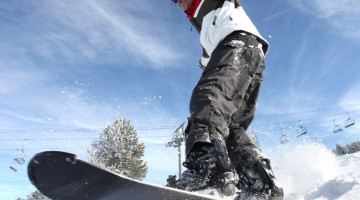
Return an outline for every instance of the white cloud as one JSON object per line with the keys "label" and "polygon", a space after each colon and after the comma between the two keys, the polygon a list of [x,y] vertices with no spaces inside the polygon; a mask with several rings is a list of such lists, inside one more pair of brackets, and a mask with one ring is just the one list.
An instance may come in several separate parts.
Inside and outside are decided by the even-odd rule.
{"label": "white cloud", "polygon": [[[357,140],[360,129],[358,112],[360,109],[360,83],[358,83],[358,84],[347,90],[341,98],[338,103],[338,106],[350,113],[349,116],[351,119],[355,120],[355,125],[345,130],[352,135],[347,136],[349,137],[354,137],[353,141],[354,140]],[[344,120],[346,119],[345,117]]]}
{"label": "white cloud", "polygon": [[360,35],[360,1],[356,0],[344,0],[340,1],[332,0],[304,0],[302,1],[290,1],[291,4],[295,4],[301,11],[312,14],[319,18],[327,21],[332,27],[329,27],[329,29],[334,28],[334,32],[336,32],[340,35],[356,38],[358,39]]}
{"label": "white cloud", "polygon": [[5,72],[4,70],[1,70],[0,77],[0,94],[5,94],[22,88],[26,86],[31,82],[38,80],[38,75],[34,72],[28,72],[24,70],[20,70],[12,71],[12,73]]}
{"label": "white cloud", "polygon": [[31,85],[35,86],[38,84],[47,80],[47,76],[45,72],[34,69],[34,65],[26,59],[20,58],[17,59],[9,57],[5,57],[1,56],[0,63],[0,93],[1,95],[10,93],[15,91],[20,90]]}
{"label": "white cloud", "polygon": [[46,121],[44,119],[29,115],[21,114],[18,112],[14,112],[9,110],[1,109],[0,108],[0,112],[3,116],[4,115],[20,120],[35,123],[45,123]]}
{"label": "white cloud", "polygon": [[[338,104],[341,108],[342,106],[344,110],[351,111],[356,111],[360,110],[360,83],[357,83],[359,84],[355,85],[347,91],[344,94],[340,100]],[[352,106],[349,106],[350,105]]]}
{"label": "white cloud", "polygon": [[[111,24],[113,29],[121,33],[125,37],[119,37],[121,41],[129,45],[130,50],[135,53],[139,53],[146,57],[150,60],[156,64],[162,64],[166,61],[168,61],[176,58],[176,54],[171,47],[165,44],[161,37],[152,34],[149,32],[155,31],[151,24],[155,24],[155,21],[147,20],[149,21],[142,21],[143,19],[134,18],[129,20],[129,16],[117,15],[108,10],[100,5],[92,4],[93,8],[105,19]],[[115,34],[114,37],[117,37]]]}
{"label": "white cloud", "polygon": [[[101,56],[102,59],[125,59],[122,55],[126,55],[124,52],[129,56],[135,56],[137,60],[151,61],[153,67],[174,66],[169,64],[180,58],[178,53],[176,55],[174,44],[167,36],[167,30],[156,25],[163,17],[140,8],[132,9],[137,10],[136,14],[130,12],[126,8],[137,3],[125,4],[112,1],[50,1],[39,3],[39,6],[43,8],[36,14],[40,15],[31,17],[38,18],[45,16],[50,19],[45,20],[44,26],[36,25],[42,31],[37,37],[37,42],[34,48],[45,57],[50,58],[62,56],[69,58],[75,59],[79,56],[83,59],[88,59],[97,60]],[[148,10],[153,8],[150,4]],[[148,4],[146,1],[141,4]]]}

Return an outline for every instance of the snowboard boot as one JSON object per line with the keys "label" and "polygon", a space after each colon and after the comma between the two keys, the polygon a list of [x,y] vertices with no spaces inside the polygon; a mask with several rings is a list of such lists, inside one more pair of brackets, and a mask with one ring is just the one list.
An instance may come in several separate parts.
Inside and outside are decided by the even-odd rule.
{"label": "snowboard boot", "polygon": [[263,159],[261,160],[257,160],[253,165],[249,166],[244,165],[236,168],[239,174],[239,181],[237,187],[244,192],[245,196],[249,196],[253,197],[256,196],[260,199],[273,200],[282,200],[284,195],[282,187],[280,186],[275,177],[270,165],[270,161],[267,159]]}
{"label": "snowboard boot", "polygon": [[251,142],[244,129],[241,128],[231,132],[227,140],[229,155],[233,165],[237,172],[239,177],[239,181],[237,186],[242,192],[237,199],[250,199],[257,196],[257,199],[276,200],[282,200],[284,195],[282,187],[280,186],[275,177],[270,164],[270,160],[266,158],[255,145]]}
{"label": "snowboard boot", "polygon": [[212,143],[196,143],[191,151],[188,156],[186,161],[182,164],[188,169],[182,173],[182,177],[176,181],[176,176],[169,176],[168,180],[168,186],[184,190],[193,191],[197,191],[210,188],[214,188],[219,189],[221,193],[227,196],[230,196],[234,194],[238,180],[238,177],[235,170],[232,166],[226,150],[225,143],[221,140],[216,138],[212,140]]}

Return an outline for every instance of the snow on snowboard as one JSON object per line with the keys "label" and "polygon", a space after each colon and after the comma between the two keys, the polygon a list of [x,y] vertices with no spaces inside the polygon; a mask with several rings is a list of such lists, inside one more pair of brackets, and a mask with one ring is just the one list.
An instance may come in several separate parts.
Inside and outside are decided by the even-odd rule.
{"label": "snow on snowboard", "polygon": [[208,196],[161,186],[151,184],[127,178],[113,173],[95,166],[82,160],[76,158],[76,155],[64,152],[52,151],[47,151],[35,155],[29,163],[28,168],[29,179],[41,193],[54,200],[84,200],[88,199],[95,200],[137,200],[141,199],[152,200],[215,200],[215,197]]}

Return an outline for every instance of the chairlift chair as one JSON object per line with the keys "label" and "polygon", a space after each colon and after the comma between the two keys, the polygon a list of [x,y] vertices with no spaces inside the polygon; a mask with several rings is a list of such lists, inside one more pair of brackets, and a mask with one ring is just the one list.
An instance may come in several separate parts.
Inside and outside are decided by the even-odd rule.
{"label": "chairlift chair", "polygon": [[279,140],[281,144],[285,144],[285,143],[289,142],[288,136],[285,134],[284,135],[281,128],[281,135],[280,140]]}
{"label": "chairlift chair", "polygon": [[345,119],[344,126],[346,128],[353,126],[355,123],[354,119],[351,118],[349,114],[350,113],[347,113],[348,117],[348,118],[346,121]]}
{"label": "chairlift chair", "polygon": [[285,144],[285,143],[289,142],[289,140],[287,136],[288,135],[282,135],[280,138],[280,142],[281,144]]}
{"label": "chairlift chair", "polygon": [[14,161],[12,160],[10,160],[9,163],[9,170],[10,168],[13,172],[17,172],[18,171],[15,167],[14,165]]}
{"label": "chairlift chair", "polygon": [[17,169],[14,167],[10,165],[9,167],[13,172],[17,172]]}
{"label": "chairlift chair", "polygon": [[302,124],[301,119],[299,122],[300,124],[297,130],[298,135],[296,136],[298,137],[302,136],[306,134],[307,134],[307,130]]}
{"label": "chairlift chair", "polygon": [[174,140],[170,140],[164,145],[167,147],[178,147],[178,146],[177,142],[173,139]]}
{"label": "chairlift chair", "polygon": [[342,129],[338,124],[337,126],[335,121],[334,119],[334,123],[333,132],[336,133],[343,131],[342,130]]}
{"label": "chairlift chair", "polygon": [[[25,157],[26,155],[23,147],[21,150],[20,156],[16,155],[16,158],[15,156],[14,161],[16,161],[19,165],[23,165],[25,162]],[[16,151],[19,152],[19,151],[20,150]]]}
{"label": "chairlift chair", "polygon": [[14,158],[14,159],[18,164],[23,165],[25,163],[25,159],[21,157],[22,158]]}

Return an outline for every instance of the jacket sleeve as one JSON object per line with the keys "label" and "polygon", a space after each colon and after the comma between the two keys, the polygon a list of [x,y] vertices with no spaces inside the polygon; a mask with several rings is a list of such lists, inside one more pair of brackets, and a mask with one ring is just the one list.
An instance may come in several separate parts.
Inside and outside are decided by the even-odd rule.
{"label": "jacket sleeve", "polygon": [[210,59],[210,56],[207,54],[205,49],[203,47],[203,55],[199,62],[199,66],[201,69],[205,69],[205,68],[207,65]]}

